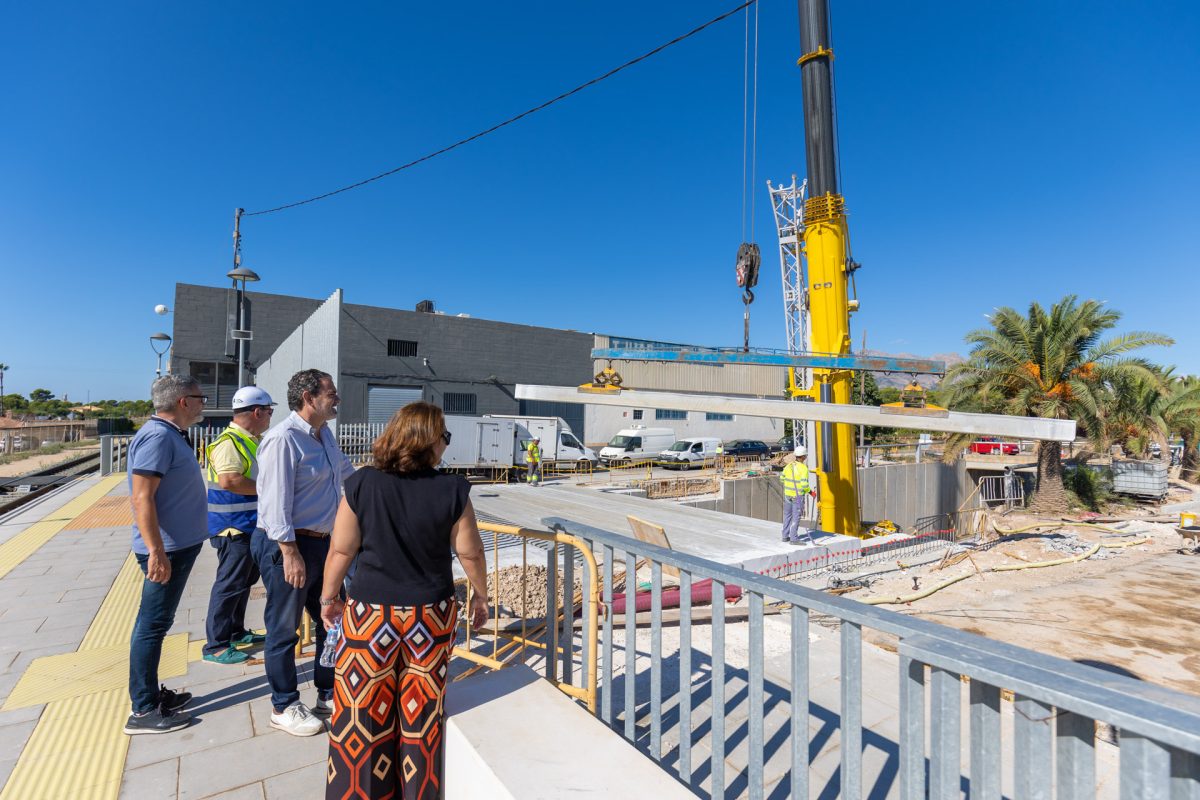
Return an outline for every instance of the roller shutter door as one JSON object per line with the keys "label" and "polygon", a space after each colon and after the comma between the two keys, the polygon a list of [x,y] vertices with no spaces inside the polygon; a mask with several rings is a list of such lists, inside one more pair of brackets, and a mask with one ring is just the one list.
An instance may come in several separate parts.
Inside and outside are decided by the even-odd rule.
{"label": "roller shutter door", "polygon": [[368,390],[368,423],[386,424],[396,411],[410,403],[423,400],[423,388],[419,386],[389,386],[369,385]]}

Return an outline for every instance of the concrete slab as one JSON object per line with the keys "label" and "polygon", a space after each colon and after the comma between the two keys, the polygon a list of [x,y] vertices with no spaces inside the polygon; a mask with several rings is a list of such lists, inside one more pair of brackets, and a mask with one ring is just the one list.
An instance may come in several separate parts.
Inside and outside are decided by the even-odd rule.
{"label": "concrete slab", "polygon": [[446,701],[445,800],[482,797],[556,800],[563,796],[684,798],[693,796],[665,771],[527,667],[518,666],[456,682]]}
{"label": "concrete slab", "polygon": [[[810,561],[851,554],[862,548],[860,539],[821,532],[814,532],[815,546],[796,546],[780,542],[780,524],[658,500],[649,500],[628,494],[552,481],[539,488],[520,485],[490,485],[473,487],[472,501],[481,518],[538,529],[546,529],[545,518],[558,517],[630,536],[626,516],[633,515],[664,528],[673,549],[754,572],[778,576],[799,572]],[[502,538],[501,564],[520,563],[520,545]],[[488,558],[493,557],[490,539],[487,543]]]}

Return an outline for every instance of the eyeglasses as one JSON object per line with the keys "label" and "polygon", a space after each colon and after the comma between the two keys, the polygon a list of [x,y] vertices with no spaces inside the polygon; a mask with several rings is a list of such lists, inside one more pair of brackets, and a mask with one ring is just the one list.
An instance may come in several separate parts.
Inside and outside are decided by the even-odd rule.
{"label": "eyeglasses", "polygon": [[207,405],[209,398],[208,396],[196,394],[197,395],[186,395],[185,398],[199,399],[202,405]]}
{"label": "eyeglasses", "polygon": [[447,430],[442,433],[441,437],[445,444],[448,445],[451,443],[452,435],[450,431]]}

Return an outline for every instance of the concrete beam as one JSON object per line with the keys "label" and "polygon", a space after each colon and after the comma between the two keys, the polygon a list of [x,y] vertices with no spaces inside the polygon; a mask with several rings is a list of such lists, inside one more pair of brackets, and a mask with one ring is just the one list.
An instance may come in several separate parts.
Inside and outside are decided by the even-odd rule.
{"label": "concrete beam", "polygon": [[933,417],[884,413],[878,407],[810,402],[635,390],[624,390],[616,394],[601,394],[581,391],[574,387],[517,384],[515,394],[518,399],[579,403],[614,406],[713,412],[780,419],[799,419],[880,427],[996,436],[1051,441],[1073,441],[1076,430],[1076,421],[960,412],[950,412],[944,417]]}

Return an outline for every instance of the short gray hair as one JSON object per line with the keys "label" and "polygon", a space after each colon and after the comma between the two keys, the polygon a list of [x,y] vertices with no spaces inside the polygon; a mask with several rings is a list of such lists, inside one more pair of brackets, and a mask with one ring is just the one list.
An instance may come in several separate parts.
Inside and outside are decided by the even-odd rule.
{"label": "short gray hair", "polygon": [[198,381],[194,377],[168,373],[156,379],[153,383],[151,389],[151,398],[155,412],[174,411],[179,399],[183,397],[199,387]]}

